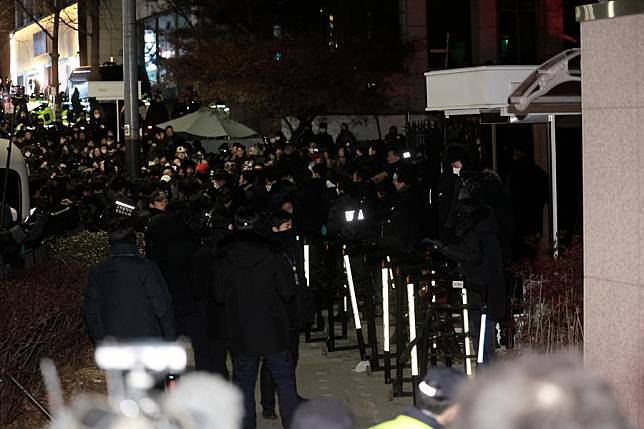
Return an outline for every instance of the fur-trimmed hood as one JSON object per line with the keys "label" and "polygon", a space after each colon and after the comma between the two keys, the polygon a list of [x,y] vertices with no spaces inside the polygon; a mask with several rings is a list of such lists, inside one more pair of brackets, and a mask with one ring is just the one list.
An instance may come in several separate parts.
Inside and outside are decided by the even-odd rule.
{"label": "fur-trimmed hood", "polygon": [[471,198],[467,198],[459,201],[456,210],[456,236],[463,237],[469,232],[474,229],[480,232],[491,232],[496,233],[498,230],[498,225],[490,209],[486,206]]}
{"label": "fur-trimmed hood", "polygon": [[251,267],[268,257],[278,252],[279,248],[278,244],[259,234],[251,231],[239,231],[228,237],[221,240],[218,245],[217,259],[223,260],[222,262],[231,264],[238,267]]}

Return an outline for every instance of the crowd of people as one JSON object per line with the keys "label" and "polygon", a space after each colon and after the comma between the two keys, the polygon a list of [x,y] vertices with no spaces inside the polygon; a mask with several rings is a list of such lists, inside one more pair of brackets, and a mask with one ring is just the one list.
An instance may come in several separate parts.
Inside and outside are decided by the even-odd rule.
{"label": "crowd of people", "polygon": [[[93,188],[91,177],[78,204],[80,223],[86,228],[107,228],[112,256],[91,271],[84,307],[91,337],[97,342],[109,336],[124,339],[147,337],[173,338],[180,333],[191,338],[197,369],[210,371],[228,378],[227,353],[232,354],[232,378],[244,393],[246,415],[244,427],[255,427],[255,382],[260,373],[263,418],[276,418],[276,391],[283,425],[288,428],[301,398],[298,394],[295,377],[300,333],[317,309],[316,297],[307,292],[301,241],[384,237],[388,245],[409,252],[420,237],[419,201],[411,186],[416,166],[403,160],[398,140],[361,146],[344,131],[337,143],[322,129],[308,144],[291,144],[278,132],[267,145],[256,145],[249,149],[240,143],[222,144],[217,154],[205,154],[200,145],[179,140],[171,128],[154,133],[145,141],[143,155],[147,165],[141,168],[141,178],[131,181],[111,170],[112,178]],[[359,228],[349,228],[345,213],[353,207],[371,220]],[[146,260],[138,256],[136,231],[143,232]],[[128,303],[114,308],[115,298]]]}
{"label": "crowd of people", "polygon": [[[389,420],[370,426],[373,429],[465,429],[476,427],[483,429],[634,429],[625,416],[612,389],[606,381],[581,366],[580,356],[561,354],[548,356],[525,356],[517,361],[492,368],[474,379],[469,379],[462,373],[450,368],[431,368],[418,384],[415,404]],[[182,378],[174,389],[160,396],[158,409],[155,414],[136,413],[110,409],[109,405],[95,398],[78,398],[70,409],[60,413],[49,429],[78,429],[90,427],[101,429],[130,428],[166,428],[241,429],[244,418],[243,394],[223,378],[202,373],[193,373]],[[354,429],[368,426],[364,423],[359,424],[347,404],[335,398],[324,397],[309,400],[301,404],[293,414],[289,429]]]}
{"label": "crowd of people", "polygon": [[[192,339],[196,368],[230,377],[226,362],[229,351],[233,358],[232,378],[243,392],[246,412],[244,427],[255,427],[255,381],[260,373],[263,417],[276,419],[275,398],[277,390],[283,424],[287,428],[301,399],[298,394],[295,376],[300,332],[321,307],[314,282],[305,276],[301,243],[368,241],[388,250],[390,255],[414,255],[422,241],[459,263],[475,301],[487,300],[490,340],[486,344],[490,354],[494,352],[496,323],[507,314],[503,267],[517,247],[515,230],[522,236],[539,232],[544,195],[540,172],[523,146],[517,144],[514,167],[505,185],[495,173],[481,169],[478,149],[456,144],[443,148],[437,160],[414,155],[395,126],[382,141],[359,142],[345,123],[335,138],[329,134],[325,122],[315,129],[307,123],[289,140],[280,131],[253,147],[223,141],[215,153],[206,151],[200,142],[177,135],[172,128],[147,127],[140,153],[142,164],[137,178],[125,176],[125,147],[99,107],[88,118],[67,126],[59,122],[46,126],[35,117],[30,125],[23,115],[13,141],[29,166],[31,204],[45,212],[61,212],[59,230],[107,230],[112,256],[92,270],[84,306],[90,334],[96,342],[108,337],[124,339],[186,335]],[[7,117],[0,124],[0,137],[8,138],[13,130]],[[145,259],[137,249],[137,233],[144,233]],[[532,225],[518,227],[528,206]],[[527,187],[534,188],[527,202],[520,199]]]}

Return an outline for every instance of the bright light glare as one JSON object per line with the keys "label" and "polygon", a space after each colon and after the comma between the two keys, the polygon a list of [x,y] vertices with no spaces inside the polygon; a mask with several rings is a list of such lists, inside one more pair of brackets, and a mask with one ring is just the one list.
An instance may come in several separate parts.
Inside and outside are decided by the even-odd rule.
{"label": "bright light glare", "polygon": [[307,287],[311,286],[310,285],[310,261],[309,263],[310,248],[308,244],[304,244],[304,266],[305,276]]}
{"label": "bright light glare", "polygon": [[179,372],[185,369],[187,362],[187,356],[185,350],[181,345],[175,344],[161,344],[157,345],[106,345],[100,346],[96,349],[95,356],[96,363],[101,369],[112,370],[128,370],[138,366],[149,369],[153,371],[160,372],[167,370],[174,372]]}
{"label": "bright light glare", "polygon": [[[415,307],[414,286],[411,282],[407,285],[408,301],[409,329],[409,334],[410,342],[414,341],[416,337],[416,328]],[[412,376],[418,376],[419,372],[417,346],[413,346],[411,352],[411,370]]]}
{"label": "bright light glare", "polygon": [[437,389],[431,386],[424,381],[422,381],[419,385],[419,390],[424,394],[429,397],[435,397],[437,393]]}
{"label": "bright light glare", "polygon": [[481,315],[481,320],[479,337],[478,352],[478,356],[477,363],[483,363],[485,344],[486,332],[486,321],[487,317],[486,313]]}
{"label": "bright light glare", "polygon": [[136,362],[136,356],[126,349],[113,346],[99,346],[95,352],[95,360],[100,369],[104,369],[125,370],[132,367]]}
{"label": "bright light glare", "polygon": [[389,277],[389,268],[382,268],[381,273],[382,286],[383,306],[383,327],[384,347],[384,351],[390,351],[390,340],[389,317],[389,289],[388,285]]}
{"label": "bright light glare", "polygon": [[465,335],[465,344],[466,364],[466,372],[468,376],[472,376],[472,364],[471,359],[469,356],[471,353],[471,349],[469,333],[469,312],[466,306],[468,305],[467,290],[462,288],[462,302],[464,307],[463,310],[463,331]]}
{"label": "bright light glare", "polygon": [[348,255],[344,255],[344,262],[351,301],[352,310],[353,312],[355,325],[356,329],[361,329],[361,324],[355,289],[353,280],[350,260]]}

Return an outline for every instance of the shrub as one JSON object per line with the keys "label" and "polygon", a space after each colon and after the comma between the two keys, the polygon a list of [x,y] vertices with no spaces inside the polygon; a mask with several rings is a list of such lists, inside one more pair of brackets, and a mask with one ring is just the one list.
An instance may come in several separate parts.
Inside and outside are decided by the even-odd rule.
{"label": "shrub", "polygon": [[543,253],[533,261],[516,269],[517,275],[522,278],[525,291],[522,301],[514,304],[520,306],[522,313],[517,318],[517,343],[521,346],[535,351],[550,352],[565,348],[579,348],[583,343],[583,245],[580,238],[573,240],[568,247],[560,249],[559,257],[555,259],[551,253]]}
{"label": "shrub", "polygon": [[12,278],[0,283],[0,294],[3,298],[0,310],[0,406],[0,428],[17,418],[25,396],[7,379],[12,376],[37,398],[44,399],[39,366],[40,361],[44,356],[53,359],[56,364],[74,368],[78,367],[81,356],[91,348],[81,310],[84,291],[90,266],[102,260],[106,256],[108,248],[105,234],[84,232],[73,236],[57,239],[43,246],[40,261],[34,266],[16,272]]}
{"label": "shrub", "polygon": [[95,265],[103,260],[109,254],[109,247],[106,233],[102,232],[92,232],[84,231],[72,236],[62,238],[58,238],[45,244],[42,248],[43,258],[55,260],[65,264],[69,262],[78,262],[87,266]]}

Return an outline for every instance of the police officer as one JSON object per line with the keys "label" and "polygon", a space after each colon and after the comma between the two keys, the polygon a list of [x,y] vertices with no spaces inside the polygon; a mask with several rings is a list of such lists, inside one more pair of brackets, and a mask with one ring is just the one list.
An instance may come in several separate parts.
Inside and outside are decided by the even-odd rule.
{"label": "police officer", "polygon": [[467,378],[464,374],[451,368],[434,368],[429,370],[417,387],[417,405],[407,408],[402,414],[391,420],[376,425],[371,429],[442,429],[449,425],[456,417],[458,412],[458,405],[456,399],[458,391]]}

